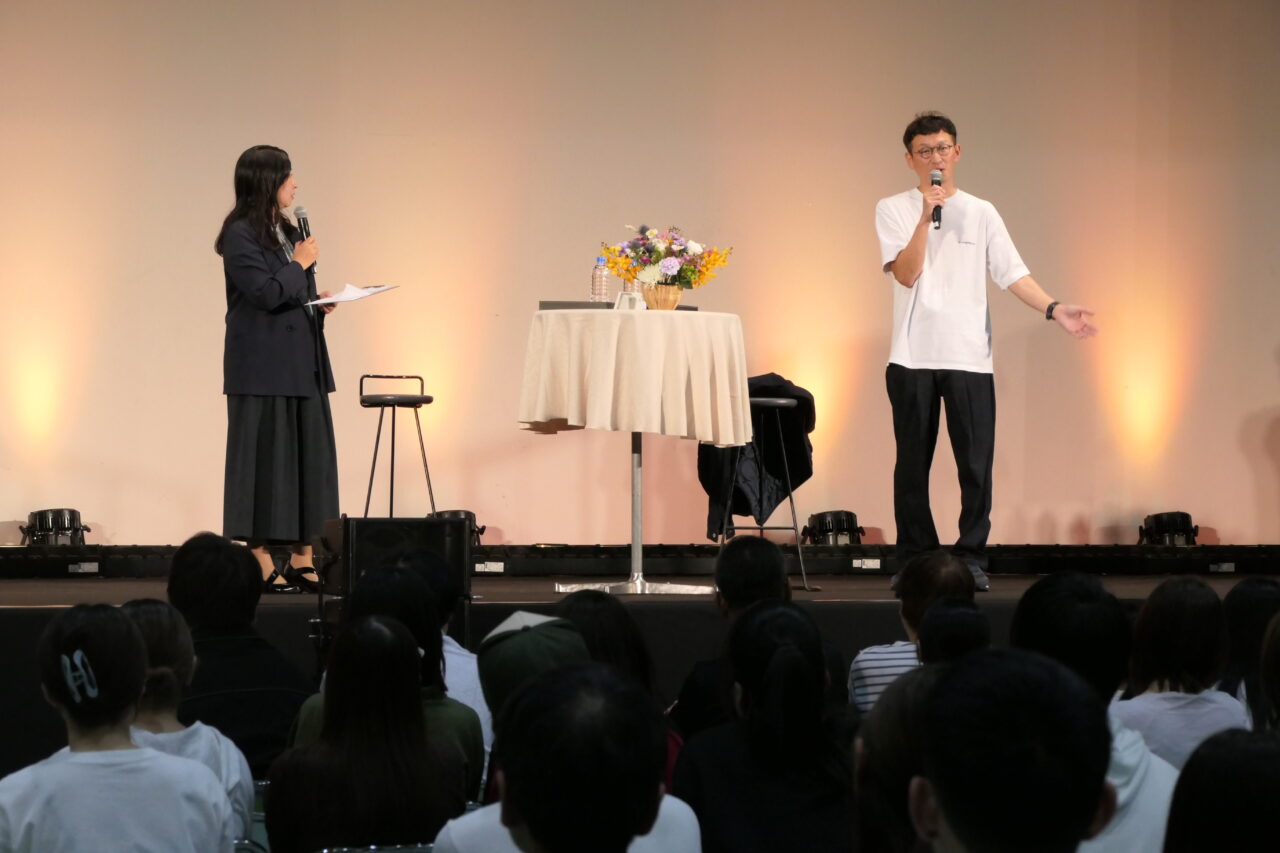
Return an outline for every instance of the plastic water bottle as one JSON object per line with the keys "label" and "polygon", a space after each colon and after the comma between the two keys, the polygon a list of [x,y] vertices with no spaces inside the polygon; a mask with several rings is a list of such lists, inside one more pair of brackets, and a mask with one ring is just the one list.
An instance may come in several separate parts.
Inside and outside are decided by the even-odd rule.
{"label": "plastic water bottle", "polygon": [[590,297],[589,302],[609,302],[608,270],[606,264],[606,259],[602,256],[597,256],[595,266],[592,271]]}

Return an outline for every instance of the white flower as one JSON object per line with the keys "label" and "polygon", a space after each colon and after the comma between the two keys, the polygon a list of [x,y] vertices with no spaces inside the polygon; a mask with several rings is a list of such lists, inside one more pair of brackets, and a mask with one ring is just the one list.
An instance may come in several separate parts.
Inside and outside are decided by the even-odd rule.
{"label": "white flower", "polygon": [[636,277],[636,280],[643,284],[654,285],[662,279],[663,275],[657,264],[653,264],[645,267]]}
{"label": "white flower", "polygon": [[655,249],[660,253],[665,252],[668,247],[668,242],[664,240],[654,240],[652,244]]}
{"label": "white flower", "polygon": [[702,245],[694,241],[691,240],[687,242],[686,247],[689,254],[694,255],[700,255],[704,250]]}

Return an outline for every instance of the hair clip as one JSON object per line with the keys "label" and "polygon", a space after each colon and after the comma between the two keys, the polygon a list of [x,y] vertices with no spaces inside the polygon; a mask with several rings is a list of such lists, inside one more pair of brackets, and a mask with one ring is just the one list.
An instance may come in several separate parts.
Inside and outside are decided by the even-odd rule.
{"label": "hair clip", "polygon": [[80,689],[82,687],[86,697],[92,699],[99,695],[99,691],[96,676],[86,656],[82,650],[77,649],[70,658],[65,654],[61,656],[61,661],[64,680],[76,704],[80,704],[82,700]]}

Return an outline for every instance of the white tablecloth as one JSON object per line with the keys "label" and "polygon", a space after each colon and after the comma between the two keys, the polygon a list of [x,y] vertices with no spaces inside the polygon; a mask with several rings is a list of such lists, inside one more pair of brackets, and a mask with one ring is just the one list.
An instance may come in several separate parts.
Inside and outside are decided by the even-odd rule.
{"label": "white tablecloth", "polygon": [[711,311],[541,310],[533,316],[527,350],[518,420],[528,428],[544,432],[581,428],[674,435],[726,447],[751,441],[752,425],[741,323],[737,315]]}

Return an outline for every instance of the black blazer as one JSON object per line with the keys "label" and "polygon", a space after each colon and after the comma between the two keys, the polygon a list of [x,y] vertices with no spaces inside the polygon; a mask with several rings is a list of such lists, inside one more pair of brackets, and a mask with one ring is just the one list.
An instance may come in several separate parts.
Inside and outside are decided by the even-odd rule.
{"label": "black blazer", "polygon": [[[317,297],[314,276],[289,260],[283,249],[271,250],[261,246],[246,220],[233,222],[224,233],[222,249],[227,302],[223,390],[224,394],[278,396],[314,396],[318,387],[331,393],[335,388],[323,332],[324,312],[318,308],[306,309],[304,303]],[[295,243],[300,237],[295,227],[285,222],[285,238]]]}

